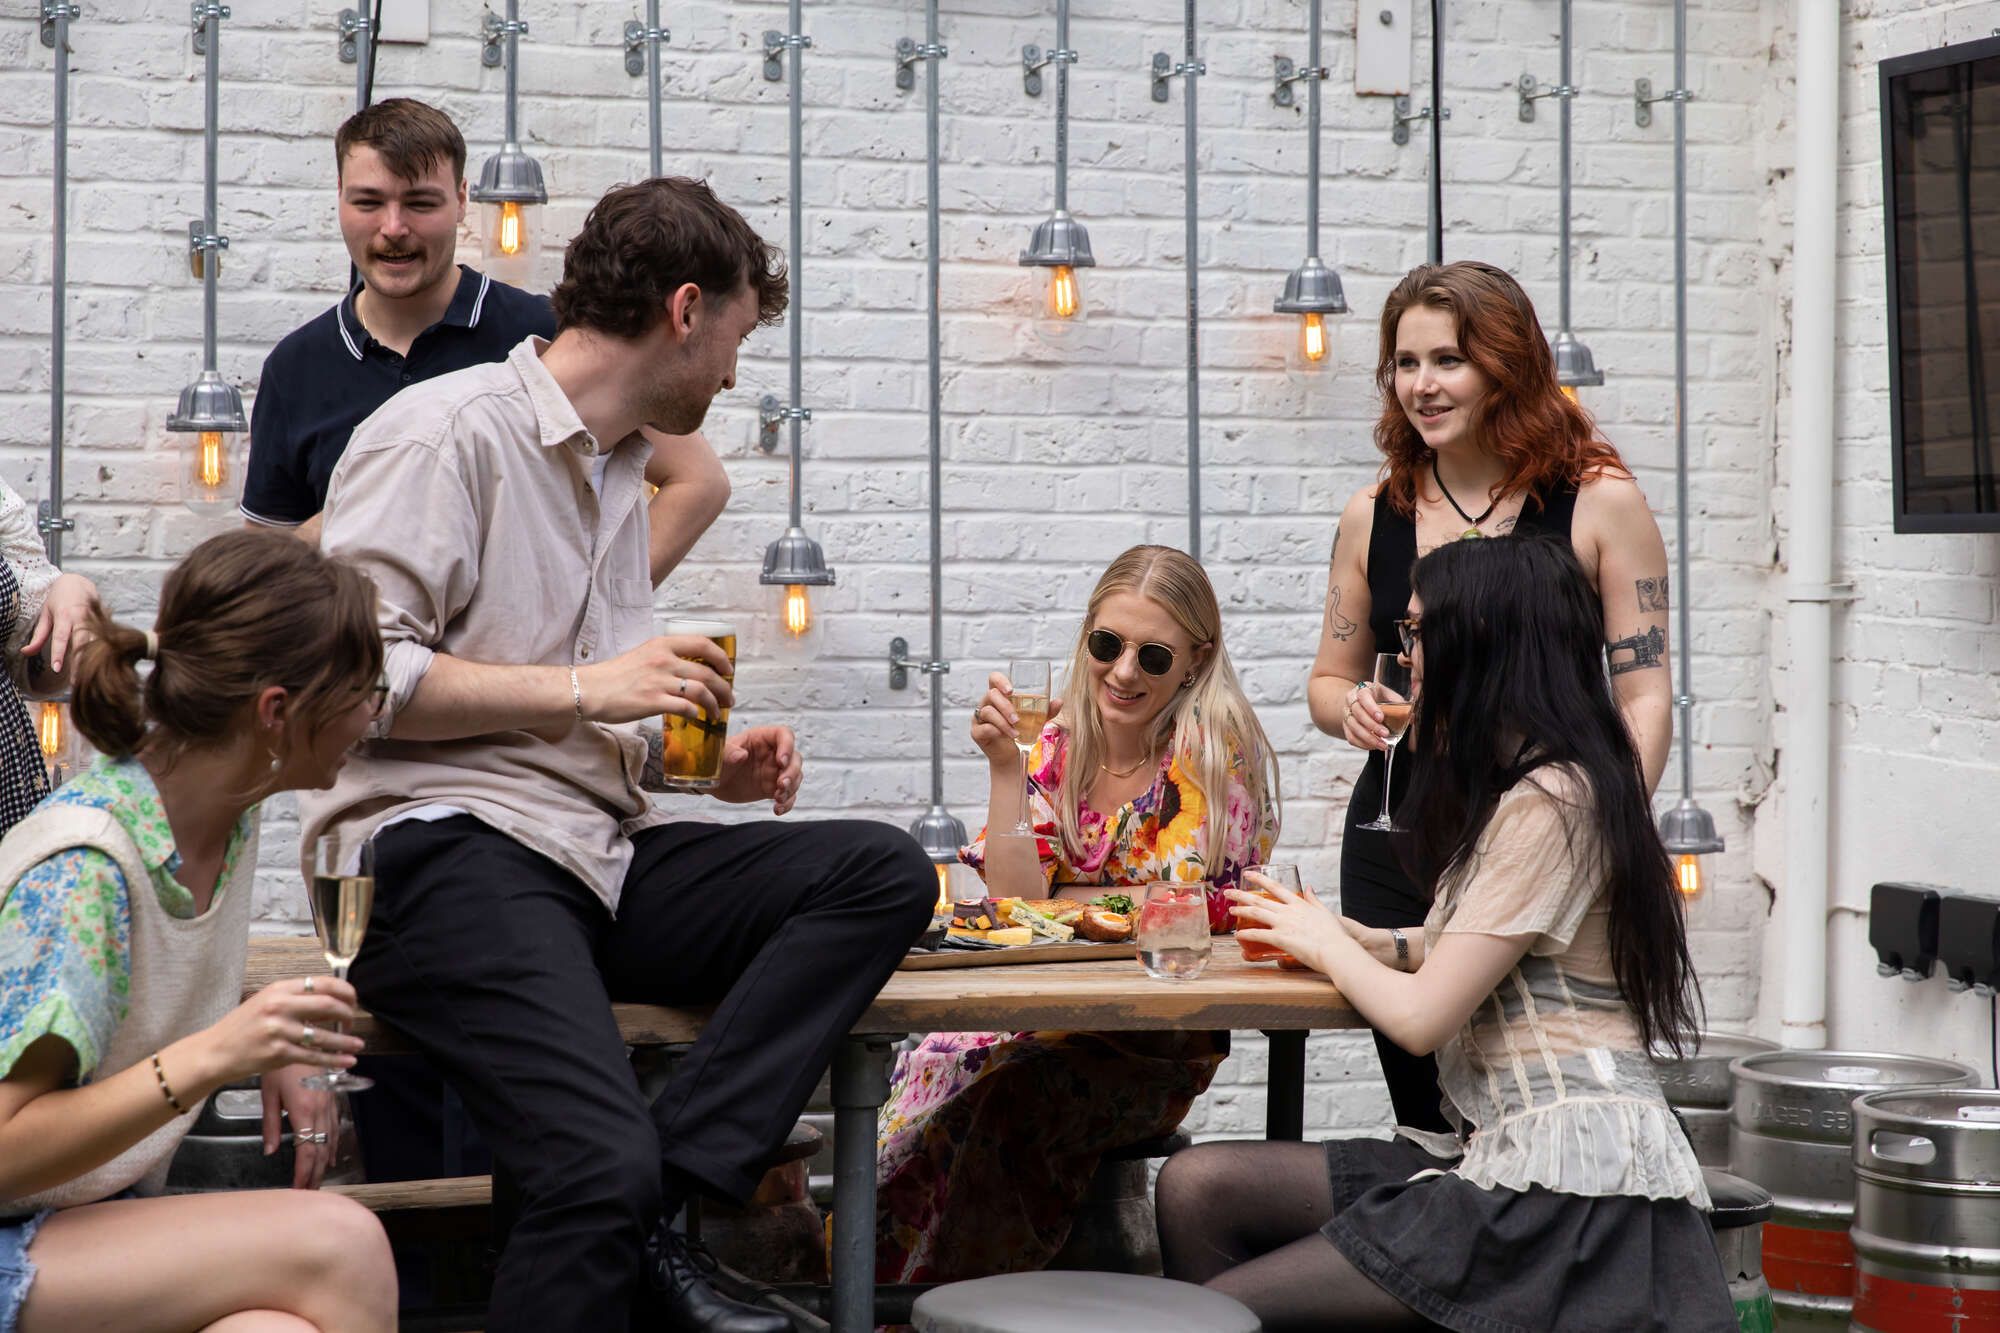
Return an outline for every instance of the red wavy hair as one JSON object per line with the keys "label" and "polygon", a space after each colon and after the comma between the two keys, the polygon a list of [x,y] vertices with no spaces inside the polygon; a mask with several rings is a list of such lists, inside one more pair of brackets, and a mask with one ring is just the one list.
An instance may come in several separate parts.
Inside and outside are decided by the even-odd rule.
{"label": "red wavy hair", "polygon": [[1382,312],[1376,381],[1384,404],[1375,428],[1376,444],[1383,454],[1386,492],[1392,506],[1406,516],[1414,513],[1421,474],[1434,458],[1399,402],[1395,391],[1396,337],[1401,316],[1414,305],[1442,310],[1454,316],[1458,348],[1489,382],[1474,425],[1481,448],[1507,465],[1500,493],[1538,492],[1574,484],[1600,474],[1630,476],[1617,451],[1598,434],[1593,417],[1560,391],[1552,352],[1528,295],[1506,271],[1475,260],[1422,266],[1411,271],[1388,296]]}

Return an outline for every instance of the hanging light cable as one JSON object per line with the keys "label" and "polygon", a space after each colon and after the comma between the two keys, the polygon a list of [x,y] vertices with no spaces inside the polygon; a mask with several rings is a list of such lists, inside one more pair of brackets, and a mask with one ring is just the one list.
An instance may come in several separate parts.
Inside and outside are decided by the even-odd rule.
{"label": "hanging light cable", "polygon": [[1572,81],[1573,48],[1572,27],[1572,0],[1560,0],[1560,68],[1558,86],[1541,94],[1532,93],[1532,79],[1523,77],[1523,115],[1531,117],[1533,96],[1554,96],[1559,102],[1559,297],[1558,330],[1552,342],[1558,384],[1565,395],[1575,402],[1578,388],[1600,386],[1604,381],[1603,373],[1596,367],[1591,351],[1572,331],[1571,277],[1573,256],[1571,238],[1572,200],[1572,102],[1578,91]]}
{"label": "hanging light cable", "polygon": [[515,285],[526,285],[531,279],[539,236],[540,210],[549,198],[541,165],[520,147],[518,128],[518,42],[529,26],[518,18],[518,0],[507,0],[505,19],[489,14],[485,18],[483,60],[486,65],[505,64],[505,126],[503,147],[484,162],[478,184],[470,192],[470,199],[481,206],[482,264],[489,275]]}
{"label": "hanging light cable", "polygon": [[1674,90],[1667,95],[1673,102],[1675,145],[1674,153],[1675,401],[1677,515],[1676,588],[1678,607],[1678,712],[1682,789],[1682,800],[1660,818],[1660,831],[1666,851],[1674,858],[1678,887],[1690,899],[1704,888],[1703,857],[1726,849],[1712,816],[1695,801],[1692,760],[1691,605],[1689,518],[1689,452],[1687,418],[1687,333],[1686,104],[1688,97],[1686,71],[1686,0],[1675,0]]}
{"label": "hanging light cable", "polygon": [[1031,93],[1040,87],[1036,71],[1047,64],[1055,65],[1055,171],[1053,212],[1034,229],[1029,247],[1020,254],[1019,265],[1045,270],[1041,304],[1035,327],[1046,340],[1059,341],[1065,332],[1085,319],[1088,311],[1079,270],[1096,265],[1086,228],[1068,213],[1067,198],[1069,67],[1078,57],[1069,44],[1069,0],[1056,0],[1056,46],[1037,61],[1031,48],[1024,67]]}
{"label": "hanging light cable", "polygon": [[1321,263],[1319,219],[1321,152],[1321,84],[1329,73],[1322,63],[1322,27],[1321,0],[1310,0],[1308,64],[1289,78],[1308,82],[1308,127],[1305,261],[1287,276],[1282,295],[1273,305],[1274,312],[1299,315],[1299,326],[1287,357],[1288,369],[1295,374],[1317,375],[1331,372],[1335,361],[1326,315],[1347,313],[1348,308],[1338,273]]}
{"label": "hanging light cable", "polygon": [[[790,0],[790,29],[784,44],[789,50],[789,256],[790,304],[786,319],[789,341],[789,407],[774,413],[774,404],[765,406],[765,420],[774,427],[777,419],[788,420],[790,429],[790,523],[785,533],[766,548],[759,584],[777,589],[776,623],[780,653],[796,661],[816,657],[822,638],[820,620],[811,606],[811,588],[831,586],[836,580],[819,544],[806,534],[802,525],[802,432],[811,412],[802,405],[802,329],[803,291],[800,274],[803,243],[802,56],[809,42],[802,34],[802,0]],[[775,429],[766,432],[775,443]]]}
{"label": "hanging light cable", "polygon": [[229,240],[218,232],[217,199],[219,116],[219,35],[229,9],[215,0],[197,0],[192,9],[195,52],[205,55],[204,217],[189,224],[190,267],[203,284],[203,368],[198,377],[181,391],[177,409],[166,422],[167,431],[193,437],[180,447],[180,498],[195,513],[212,517],[236,514],[241,493],[244,468],[243,449],[248,427],[239,390],[222,379],[217,370],[217,294],[221,254]]}
{"label": "hanging light cable", "polygon": [[[929,662],[900,664],[904,670],[914,665],[931,677],[931,801],[928,810],[908,827],[938,871],[940,908],[948,911],[946,875],[968,838],[965,824],[946,809],[944,802],[943,737],[944,676],[951,668],[943,658],[941,400],[940,261],[940,103],[937,64],[948,54],[939,39],[938,0],[926,0],[926,37],[922,47],[899,47],[898,61],[926,60],[926,171],[928,371],[930,645]],[[1067,63],[1058,63],[1058,120],[1062,118]],[[1066,46],[1067,0],[1059,0],[1059,47]],[[892,646],[892,673],[901,659],[898,639]],[[1082,256],[1089,259],[1086,239]]]}

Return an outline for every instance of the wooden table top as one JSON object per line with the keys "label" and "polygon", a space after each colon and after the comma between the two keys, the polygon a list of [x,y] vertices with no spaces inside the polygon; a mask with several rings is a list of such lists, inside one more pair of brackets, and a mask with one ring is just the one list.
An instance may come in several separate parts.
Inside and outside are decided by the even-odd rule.
{"label": "wooden table top", "polygon": [[[1198,980],[1172,982],[1151,980],[1133,960],[969,968],[894,973],[852,1031],[858,1035],[1054,1029],[1112,1031],[1211,1029],[1319,1030],[1364,1028],[1363,1020],[1322,976],[1244,962],[1233,937],[1216,937],[1211,965]],[[305,936],[253,937],[244,986],[247,994],[276,979],[328,972],[316,940]],[[612,1009],[627,1043],[636,1045],[685,1043],[695,1039],[711,1010],[615,1003]],[[407,1049],[392,1032],[367,1017],[355,1027],[375,1051]]]}

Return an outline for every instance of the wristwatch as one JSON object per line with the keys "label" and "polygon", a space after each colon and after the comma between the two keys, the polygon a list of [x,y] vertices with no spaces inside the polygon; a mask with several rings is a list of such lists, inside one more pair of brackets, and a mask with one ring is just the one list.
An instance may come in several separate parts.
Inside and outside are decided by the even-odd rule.
{"label": "wristwatch", "polygon": [[1390,927],[1389,933],[1395,947],[1396,959],[1395,967],[1400,971],[1408,972],[1409,950],[1408,941],[1403,931],[1399,928]]}

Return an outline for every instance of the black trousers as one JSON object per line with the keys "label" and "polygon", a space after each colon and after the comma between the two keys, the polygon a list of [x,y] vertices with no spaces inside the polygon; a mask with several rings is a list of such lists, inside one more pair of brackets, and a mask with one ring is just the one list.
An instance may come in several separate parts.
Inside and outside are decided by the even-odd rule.
{"label": "black trousers", "polygon": [[[1376,928],[1420,929],[1431,905],[1403,870],[1392,844],[1396,835],[1355,827],[1376,820],[1383,808],[1383,754],[1372,753],[1353,789],[1345,823],[1340,866],[1341,911],[1363,925]],[[1372,1033],[1398,1124],[1439,1132],[1452,1131],[1442,1111],[1436,1059],[1432,1056],[1414,1056],[1377,1031]],[[1410,754],[1399,750],[1393,772],[1391,808],[1398,807],[1409,786]]]}
{"label": "black trousers", "polygon": [[[891,826],[859,821],[668,825],[639,833],[616,919],[583,883],[540,854],[468,816],[395,825],[376,840],[377,893],[365,946],[351,973],[365,1004],[417,1043],[454,1086],[516,1191],[518,1212],[499,1260],[488,1330],[625,1330],[637,1292],[646,1237],[661,1218],[663,1165],[720,1197],[745,1200],[758,1182],[758,1164],[784,1140],[835,1049],[929,919],[936,874],[913,839]],[[609,1008],[611,1001],[717,1006],[699,1039],[653,1106],[645,1105]]]}

